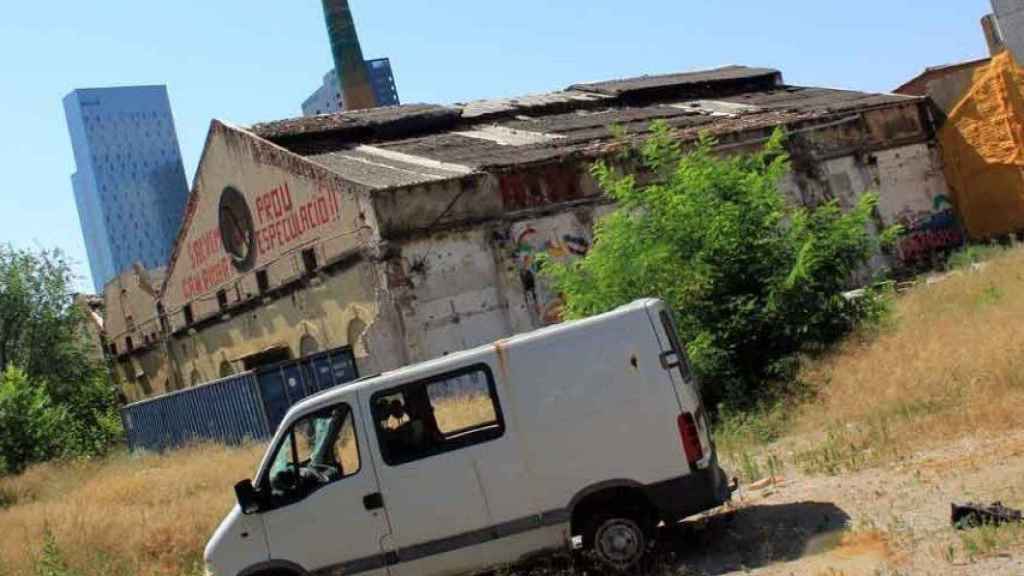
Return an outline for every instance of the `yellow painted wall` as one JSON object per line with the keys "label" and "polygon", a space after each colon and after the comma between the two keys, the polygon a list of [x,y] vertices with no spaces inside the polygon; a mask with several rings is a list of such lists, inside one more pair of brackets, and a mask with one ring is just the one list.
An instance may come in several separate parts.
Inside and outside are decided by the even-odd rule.
{"label": "yellow painted wall", "polygon": [[1024,116],[1024,73],[1013,60],[1009,52],[993,57],[991,64],[975,72],[970,90],[950,114],[939,135],[944,159],[946,176],[957,211],[970,237],[978,239],[1024,230]]}

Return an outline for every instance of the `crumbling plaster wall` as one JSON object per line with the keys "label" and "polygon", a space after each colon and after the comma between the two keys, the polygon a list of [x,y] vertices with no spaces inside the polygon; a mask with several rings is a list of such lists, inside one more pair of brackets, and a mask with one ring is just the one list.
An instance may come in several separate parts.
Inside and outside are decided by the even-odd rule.
{"label": "crumbling plaster wall", "polygon": [[304,346],[314,345],[317,352],[352,344],[358,362],[366,361],[367,351],[361,340],[366,328],[377,316],[375,289],[375,266],[364,261],[337,273],[320,275],[301,288],[281,297],[267,299],[258,306],[224,315],[214,322],[167,337],[157,346],[118,361],[116,367],[128,398],[132,401],[215,380],[223,376],[243,371],[243,358],[274,348],[285,348],[293,358],[301,357]]}
{"label": "crumbling plaster wall", "polygon": [[[376,361],[382,370],[432,358],[558,322],[561,318],[561,300],[537,272],[538,254],[561,260],[583,257],[593,242],[594,223],[613,208],[584,169],[571,169],[579,175],[580,199],[509,211],[501,179],[491,178],[466,188],[463,183],[435,192],[438,204],[450,207],[442,218],[438,208],[427,208],[429,194],[416,196],[422,209],[405,211],[409,218],[401,226],[392,221],[390,229],[402,231],[402,238],[390,243],[391,256],[380,266],[381,316],[371,330],[371,353],[382,351]],[[852,208],[866,191],[876,191],[880,196],[874,231],[900,223],[907,231],[894,253],[875,255],[864,278],[879,270],[913,265],[936,250],[959,244],[955,220],[949,220],[947,191],[939,156],[933,144],[926,140],[914,106],[894,113],[835,125],[831,135],[813,131],[810,140],[810,166],[798,168],[783,181],[782,190],[796,202],[811,206],[835,199],[842,208]],[[473,218],[460,221],[456,214],[472,214],[473,207],[458,208],[462,201],[478,204]],[[486,219],[485,214],[498,209],[500,216]]]}
{"label": "crumbling plaster wall", "polygon": [[[612,208],[590,176],[570,165],[565,170],[578,180],[574,185],[555,188],[567,180],[550,167],[520,176],[515,185],[528,187],[526,208],[522,194],[509,195],[503,187],[509,181],[500,177],[486,177],[467,187],[465,183],[454,183],[449,190],[434,190],[438,203],[451,207],[442,219],[436,209],[408,210],[409,218],[403,224],[383,228],[401,232],[402,238],[389,242],[389,256],[380,265],[380,315],[368,330],[367,343],[374,370],[386,370],[407,363],[430,359],[561,321],[561,299],[539,275],[538,255],[544,254],[553,259],[563,261],[584,256],[593,242],[593,223]],[[548,201],[571,189],[577,191],[572,199],[557,205]],[[461,209],[461,201],[478,206],[472,217],[459,219],[458,214],[473,214],[472,208]],[[485,209],[495,212],[486,220],[481,219]],[[553,185],[547,178],[558,178]],[[427,230],[423,225],[434,222]]]}

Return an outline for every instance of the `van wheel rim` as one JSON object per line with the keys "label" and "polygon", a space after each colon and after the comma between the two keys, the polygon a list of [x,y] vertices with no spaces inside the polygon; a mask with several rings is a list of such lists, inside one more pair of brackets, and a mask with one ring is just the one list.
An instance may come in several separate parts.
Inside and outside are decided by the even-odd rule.
{"label": "van wheel rim", "polygon": [[626,519],[612,519],[602,524],[598,530],[595,539],[596,551],[601,559],[611,565],[620,568],[625,568],[638,561],[643,552],[643,535],[638,525],[633,521]]}

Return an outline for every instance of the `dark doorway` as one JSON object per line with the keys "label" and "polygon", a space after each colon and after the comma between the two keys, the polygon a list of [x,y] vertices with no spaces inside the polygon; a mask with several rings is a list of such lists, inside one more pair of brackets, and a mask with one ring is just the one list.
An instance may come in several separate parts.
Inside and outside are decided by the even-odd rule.
{"label": "dark doorway", "polygon": [[248,371],[285,362],[291,359],[291,354],[289,348],[283,347],[276,347],[254,354],[245,357],[241,359],[245,371]]}

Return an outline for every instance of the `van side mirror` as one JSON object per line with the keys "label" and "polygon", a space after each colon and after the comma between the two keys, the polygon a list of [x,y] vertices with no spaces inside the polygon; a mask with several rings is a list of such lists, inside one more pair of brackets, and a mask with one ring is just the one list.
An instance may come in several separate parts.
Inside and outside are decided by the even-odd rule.
{"label": "van side mirror", "polygon": [[237,483],[234,487],[237,501],[243,513],[247,515],[256,513],[260,511],[262,507],[263,501],[262,495],[255,489],[250,479],[246,479]]}

